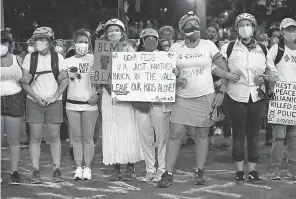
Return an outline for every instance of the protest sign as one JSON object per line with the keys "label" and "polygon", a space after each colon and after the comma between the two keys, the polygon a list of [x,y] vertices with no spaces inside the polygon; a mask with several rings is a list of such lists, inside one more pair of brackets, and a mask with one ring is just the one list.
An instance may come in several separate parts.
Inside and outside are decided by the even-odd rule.
{"label": "protest sign", "polygon": [[113,86],[112,98],[121,101],[157,102],[174,102],[175,98],[176,78],[172,71],[176,66],[176,57],[175,53],[159,52],[148,53],[148,52],[128,52],[124,53],[113,53],[112,70],[112,88]]}
{"label": "protest sign", "polygon": [[123,43],[107,41],[97,40],[95,42],[94,61],[94,65],[95,75],[92,79],[92,82],[98,84],[111,84],[112,58],[112,52],[117,52],[121,51],[123,47]]}
{"label": "protest sign", "polygon": [[268,115],[268,123],[278,124],[289,125],[296,125],[296,83],[282,82],[277,82],[275,88],[275,99],[270,101]]}

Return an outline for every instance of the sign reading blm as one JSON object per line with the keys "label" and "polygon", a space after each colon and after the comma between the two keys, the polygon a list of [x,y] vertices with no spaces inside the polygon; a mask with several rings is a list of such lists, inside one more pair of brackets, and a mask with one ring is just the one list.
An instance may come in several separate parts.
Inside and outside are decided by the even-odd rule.
{"label": "sign reading blm", "polygon": [[123,43],[106,41],[98,40],[95,41],[94,62],[94,66],[95,74],[93,79],[92,77],[92,82],[98,84],[111,84],[112,58],[112,52],[119,52],[123,47]]}
{"label": "sign reading blm", "polygon": [[176,57],[175,53],[161,52],[151,52],[153,53],[145,52],[123,52],[119,53],[113,53],[112,70],[112,98],[121,101],[157,102],[175,102],[176,77],[173,73],[173,69],[176,68]]}
{"label": "sign reading blm", "polygon": [[278,124],[289,125],[296,125],[296,83],[282,82],[277,82],[275,88],[275,99],[270,101],[268,115],[268,123]]}

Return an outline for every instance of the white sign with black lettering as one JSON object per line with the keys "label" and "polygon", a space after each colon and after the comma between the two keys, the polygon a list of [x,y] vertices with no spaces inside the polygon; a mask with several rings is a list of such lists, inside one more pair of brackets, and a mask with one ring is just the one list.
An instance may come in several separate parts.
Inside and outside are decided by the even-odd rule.
{"label": "white sign with black lettering", "polygon": [[275,88],[274,93],[275,91],[275,99],[270,101],[268,115],[268,123],[278,124],[289,125],[296,125],[296,83],[282,82],[277,82]]}
{"label": "white sign with black lettering", "polygon": [[114,52],[112,62],[112,98],[121,101],[157,102],[174,102],[175,100],[176,78],[172,71],[176,66],[176,53],[160,52],[118,52]]}

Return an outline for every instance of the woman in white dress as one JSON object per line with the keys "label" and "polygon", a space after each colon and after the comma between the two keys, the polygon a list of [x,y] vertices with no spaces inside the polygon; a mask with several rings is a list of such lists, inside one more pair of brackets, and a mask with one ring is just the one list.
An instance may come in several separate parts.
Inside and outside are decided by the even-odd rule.
{"label": "woman in white dress", "polygon": [[[103,163],[106,165],[115,165],[110,179],[111,181],[124,180],[133,180],[135,176],[134,162],[135,163],[144,159],[141,147],[139,135],[137,130],[134,110],[130,102],[126,102],[112,101],[111,96],[111,85],[104,85],[102,93],[102,134],[103,138],[102,142],[103,152]],[[104,40],[109,41],[119,41],[123,42],[126,40],[124,23],[117,19],[111,19],[105,24],[104,31]],[[127,164],[127,171],[125,175],[121,175],[120,164]],[[127,45],[123,45],[122,52],[134,52],[133,48]]]}

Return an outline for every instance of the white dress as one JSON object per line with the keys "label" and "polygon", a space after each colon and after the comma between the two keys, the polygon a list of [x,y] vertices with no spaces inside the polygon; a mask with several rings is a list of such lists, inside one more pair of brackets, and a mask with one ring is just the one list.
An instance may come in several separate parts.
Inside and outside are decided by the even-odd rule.
{"label": "white dress", "polygon": [[[103,162],[105,165],[120,164],[135,163],[145,159],[142,151],[139,133],[137,129],[135,115],[135,111],[130,102],[112,102],[111,96],[108,93],[105,88],[103,88],[102,101],[102,134]],[[126,47],[123,51],[126,52],[134,50],[130,47]]]}

